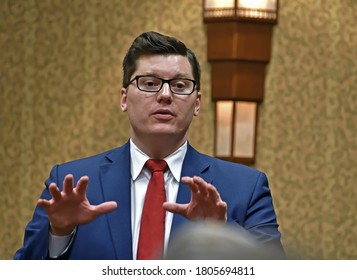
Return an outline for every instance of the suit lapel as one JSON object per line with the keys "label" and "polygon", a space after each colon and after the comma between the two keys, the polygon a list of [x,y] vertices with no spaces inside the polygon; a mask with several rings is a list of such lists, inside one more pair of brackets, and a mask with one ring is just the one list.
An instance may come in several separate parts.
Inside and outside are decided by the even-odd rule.
{"label": "suit lapel", "polygon": [[[130,172],[130,145],[128,141],[123,147],[114,150],[106,156],[107,162],[100,167],[100,175],[101,185],[105,201],[117,201],[118,207],[116,210],[107,214],[108,222],[112,237],[117,259],[132,259],[131,211]],[[182,168],[181,177],[186,176],[200,176],[207,182],[212,183],[211,173],[209,168],[210,164],[206,157],[199,153],[188,144],[186,153]],[[191,196],[191,191],[187,186],[180,182],[177,198],[177,203],[189,203]],[[172,234],[182,224],[188,222],[187,218],[174,214],[171,232]]]}
{"label": "suit lapel", "polygon": [[[207,158],[198,152],[194,149],[188,144],[186,153],[182,168],[181,177],[187,176],[191,177],[195,176],[199,176],[209,183],[212,183],[211,173],[209,168],[211,164],[207,160]],[[191,192],[188,186],[180,182],[176,202],[180,204],[185,204],[189,202],[191,198]],[[189,221],[181,215],[174,214],[173,221],[171,229],[171,233],[175,231],[182,223],[186,223]]]}
{"label": "suit lapel", "polygon": [[130,147],[128,142],[122,147],[113,151],[107,155],[107,163],[101,166],[100,180],[105,201],[116,201],[119,207],[114,211],[107,214],[108,222],[112,237],[117,259],[132,259],[132,246],[131,223],[131,210],[130,187]]}

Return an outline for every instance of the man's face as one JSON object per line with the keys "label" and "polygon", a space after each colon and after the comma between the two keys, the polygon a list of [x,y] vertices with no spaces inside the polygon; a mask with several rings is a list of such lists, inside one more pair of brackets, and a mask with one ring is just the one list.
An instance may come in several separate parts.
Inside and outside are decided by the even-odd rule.
{"label": "man's face", "polygon": [[[160,137],[169,136],[177,136],[179,141],[187,137],[187,132],[193,117],[199,114],[201,93],[195,91],[190,95],[178,95],[171,92],[168,83],[164,83],[160,91],[156,93],[150,93],[141,91],[137,88],[136,81],[133,81],[126,90],[124,87],[121,92],[121,107],[123,111],[128,113],[129,120],[132,128],[132,140],[143,139],[154,136]],[[137,69],[132,75],[131,79],[138,75],[150,75],[164,79],[182,78],[193,79],[192,69],[187,57],[180,55],[148,55],[141,56],[137,62]]]}

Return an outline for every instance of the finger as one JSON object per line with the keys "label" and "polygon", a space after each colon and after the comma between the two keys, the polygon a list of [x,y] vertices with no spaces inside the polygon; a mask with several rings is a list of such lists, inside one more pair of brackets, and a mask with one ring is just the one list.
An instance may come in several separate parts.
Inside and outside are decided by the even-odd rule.
{"label": "finger", "polygon": [[89,180],[89,177],[87,176],[82,176],[78,181],[76,187],[77,194],[78,193],[83,195],[86,192]]}
{"label": "finger", "polygon": [[60,201],[62,197],[61,194],[60,190],[59,189],[55,183],[51,183],[49,186],[49,191],[54,201],[55,202],[56,202]]}
{"label": "finger", "polygon": [[198,176],[194,176],[193,179],[194,182],[198,185],[199,189],[200,192],[210,198],[212,201],[217,202],[221,200],[220,196],[216,188],[211,184],[206,182],[205,180]]}
{"label": "finger", "polygon": [[66,175],[63,181],[63,192],[68,195],[72,193],[73,191],[74,186],[74,182],[73,175],[71,174],[67,174],[69,175]]}
{"label": "finger", "polygon": [[46,210],[49,208],[51,203],[49,203],[51,202],[45,199],[39,199],[37,203],[37,205],[45,209]]}
{"label": "finger", "polygon": [[203,197],[205,197],[209,196],[208,183],[202,179],[202,178],[198,176],[194,176],[193,178],[193,182],[197,185],[199,191]]}
{"label": "finger", "polygon": [[166,201],[163,205],[163,207],[165,210],[175,214],[177,214],[187,217],[185,216],[187,205],[188,204],[182,204],[167,202]]}
{"label": "finger", "polygon": [[97,216],[101,215],[102,214],[108,213],[116,209],[117,207],[117,203],[114,201],[108,201],[110,202],[105,202],[100,204],[96,206],[94,206],[94,211],[95,211]]}
{"label": "finger", "polygon": [[182,183],[186,184],[190,189],[192,192],[193,193],[198,193],[199,190],[197,185],[194,183],[193,178],[186,176],[181,178]]}
{"label": "finger", "polygon": [[221,200],[218,202],[217,201],[217,206],[221,208],[226,210],[227,208],[227,203]]}
{"label": "finger", "polygon": [[222,215],[219,218],[219,220],[224,221],[226,224],[227,220],[227,207],[228,209],[227,203],[221,200],[221,201],[217,203],[217,205],[220,209],[221,208]]}
{"label": "finger", "polygon": [[212,200],[213,201],[217,203],[222,200],[221,199],[221,198],[218,191],[217,190],[212,184],[208,184],[207,189],[209,193],[209,195]]}

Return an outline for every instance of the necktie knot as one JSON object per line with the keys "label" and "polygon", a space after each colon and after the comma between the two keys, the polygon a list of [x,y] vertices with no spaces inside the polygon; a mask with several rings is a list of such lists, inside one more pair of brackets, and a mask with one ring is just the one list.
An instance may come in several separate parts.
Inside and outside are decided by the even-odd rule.
{"label": "necktie knot", "polygon": [[146,167],[153,173],[158,171],[161,172],[165,172],[167,170],[168,166],[165,160],[163,160],[149,159],[145,164]]}

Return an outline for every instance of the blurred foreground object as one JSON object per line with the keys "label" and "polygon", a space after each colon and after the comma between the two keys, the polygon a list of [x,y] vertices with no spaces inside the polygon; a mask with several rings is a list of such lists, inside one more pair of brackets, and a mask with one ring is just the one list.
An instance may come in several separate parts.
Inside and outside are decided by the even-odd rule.
{"label": "blurred foreground object", "polygon": [[165,259],[172,260],[186,259],[207,260],[253,260],[276,259],[285,259],[285,254],[276,248],[258,243],[253,236],[243,229],[229,224],[224,224],[212,221],[198,222],[183,226],[173,237],[171,244],[168,249]]}

